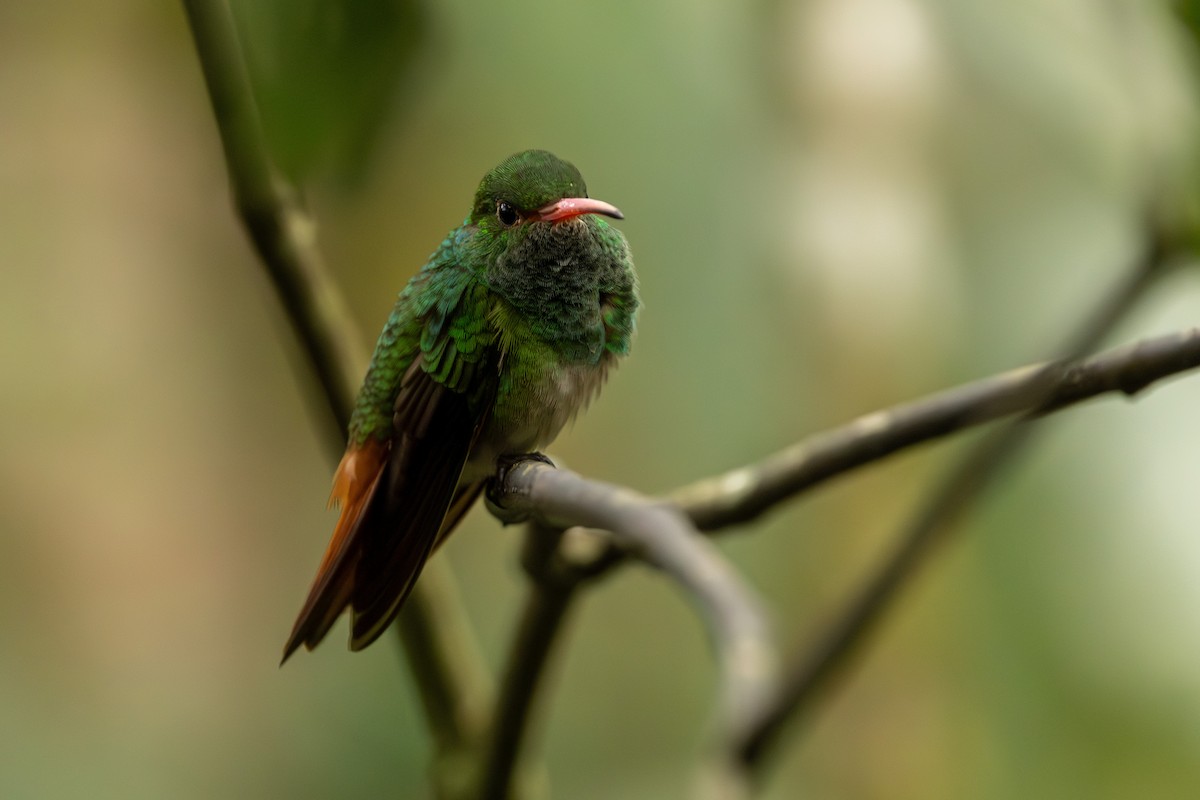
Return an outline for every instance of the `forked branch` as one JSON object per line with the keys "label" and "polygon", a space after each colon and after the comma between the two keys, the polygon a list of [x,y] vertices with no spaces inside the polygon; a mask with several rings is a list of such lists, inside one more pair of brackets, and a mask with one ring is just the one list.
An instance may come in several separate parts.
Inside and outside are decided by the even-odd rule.
{"label": "forked branch", "polygon": [[721,671],[715,750],[723,754],[747,735],[749,728],[776,699],[778,661],[766,615],[757,598],[725,558],[690,523],[674,505],[644,497],[626,488],[586,479],[574,473],[533,459],[523,460],[502,472],[490,497],[494,512],[508,521],[532,519],[553,529],[583,527],[605,532],[628,553],[661,570],[689,596],[708,629]]}

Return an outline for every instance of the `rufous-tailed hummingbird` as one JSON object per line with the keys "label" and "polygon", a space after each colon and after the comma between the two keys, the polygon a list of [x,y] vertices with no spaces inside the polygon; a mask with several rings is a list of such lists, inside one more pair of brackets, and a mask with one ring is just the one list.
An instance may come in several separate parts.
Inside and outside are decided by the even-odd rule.
{"label": "rufous-tailed hummingbird", "polygon": [[615,206],[590,198],[578,169],[544,150],[516,153],[486,174],[479,186],[468,218],[450,233],[401,293],[379,338],[351,418],[347,448],[334,477],[330,504],[340,506],[340,515],[313,584],[284,649],[284,661],[301,645],[316,647],[346,607],[352,611],[351,650],[360,650],[378,638],[395,618],[431,553],[466,513],[503,456],[523,454],[545,447],[598,391],[611,367],[629,351],[639,299],[627,240],[602,217],[624,218]]}

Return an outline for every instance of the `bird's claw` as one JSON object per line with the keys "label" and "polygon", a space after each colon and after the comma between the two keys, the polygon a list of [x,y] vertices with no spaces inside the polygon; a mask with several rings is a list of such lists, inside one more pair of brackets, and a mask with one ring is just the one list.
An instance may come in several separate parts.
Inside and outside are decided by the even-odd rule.
{"label": "bird's claw", "polygon": [[496,458],[496,473],[488,482],[485,492],[485,502],[490,512],[506,525],[522,522],[528,520],[528,515],[505,508],[505,500],[511,493],[507,488],[509,473],[521,464],[530,461],[538,462],[554,467],[556,466],[550,458],[538,452],[524,454],[502,455]]}

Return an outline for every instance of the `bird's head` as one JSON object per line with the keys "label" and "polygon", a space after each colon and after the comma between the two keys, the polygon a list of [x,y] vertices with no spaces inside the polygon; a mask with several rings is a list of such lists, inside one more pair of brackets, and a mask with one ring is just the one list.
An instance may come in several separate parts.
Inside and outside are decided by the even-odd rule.
{"label": "bird's head", "polygon": [[[604,345],[600,320],[606,297],[614,291],[634,296],[632,264],[624,236],[603,218],[624,219],[622,214],[614,205],[589,198],[584,180],[576,167],[543,150],[528,150],[511,156],[486,174],[478,188],[467,227],[466,262],[481,274],[488,286],[533,324],[534,332],[562,341],[567,334],[588,339],[579,346],[591,353]],[[630,300],[630,310],[637,300]]]}
{"label": "bird's head", "polygon": [[623,220],[623,214],[614,205],[588,197],[586,185],[579,171],[571,164],[544,150],[527,150],[511,156],[487,173],[477,189],[469,222],[485,237],[510,245],[534,235],[538,239],[550,232],[551,228],[588,215],[600,215]]}

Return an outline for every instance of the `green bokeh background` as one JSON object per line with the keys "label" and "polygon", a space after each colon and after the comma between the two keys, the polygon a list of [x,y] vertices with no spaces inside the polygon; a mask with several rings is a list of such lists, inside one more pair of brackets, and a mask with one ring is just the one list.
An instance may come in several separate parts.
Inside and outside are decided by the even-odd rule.
{"label": "green bokeh background", "polygon": [[[543,146],[577,163],[595,195],[623,208],[646,300],[633,357],[554,451],[579,471],[653,493],[748,461],[854,415],[1044,356],[1132,258],[1148,197],[1168,196],[1197,137],[1190,46],[1165,5],[1153,2],[844,0],[481,4],[455,0],[427,6],[374,2],[345,18],[316,3],[236,3],[281,163],[304,183],[328,259],[366,331],[377,330],[401,285],[464,212],[481,173],[514,150]],[[279,651],[333,522],[323,510],[329,476],[295,346],[231,210],[218,141],[181,9],[171,2],[0,2],[0,716],[0,796],[15,798],[425,798],[429,740],[397,646],[389,640],[353,657],[333,641],[277,670]],[[1200,380],[1191,377],[1129,404],[1112,399],[1057,417],[907,594],[837,693],[794,732],[763,795],[769,798],[1189,798],[1200,796],[1200,511]],[[699,623],[662,578],[632,567],[589,593],[561,650],[550,712],[537,733],[556,798],[683,798],[708,724],[715,675]],[[796,647],[833,611],[956,450],[953,444],[924,449],[846,477],[721,543],[770,602],[783,641]],[[490,664],[500,664],[521,594],[517,536],[477,510],[441,556],[454,564]],[[1185,270],[1160,283],[1115,339],[1172,331],[1200,319],[1200,278]]]}

